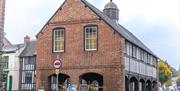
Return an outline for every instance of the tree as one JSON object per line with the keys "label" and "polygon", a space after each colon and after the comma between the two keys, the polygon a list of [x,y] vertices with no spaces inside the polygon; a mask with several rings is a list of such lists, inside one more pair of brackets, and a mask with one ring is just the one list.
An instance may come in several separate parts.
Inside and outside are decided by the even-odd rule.
{"label": "tree", "polygon": [[171,82],[172,74],[171,68],[168,64],[168,63],[162,60],[160,60],[158,64],[158,68],[159,78],[160,83],[163,85],[167,82],[169,83],[167,84],[171,84],[172,80]]}
{"label": "tree", "polygon": [[170,79],[166,82],[165,86],[166,84],[167,87],[172,86],[172,79]]}

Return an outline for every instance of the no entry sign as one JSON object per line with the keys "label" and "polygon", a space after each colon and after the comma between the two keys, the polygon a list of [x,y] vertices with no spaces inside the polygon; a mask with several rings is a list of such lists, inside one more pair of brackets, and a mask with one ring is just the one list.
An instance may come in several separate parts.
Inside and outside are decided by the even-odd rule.
{"label": "no entry sign", "polygon": [[56,59],[55,61],[54,59],[53,65],[55,69],[59,69],[60,68],[62,64],[60,59]]}

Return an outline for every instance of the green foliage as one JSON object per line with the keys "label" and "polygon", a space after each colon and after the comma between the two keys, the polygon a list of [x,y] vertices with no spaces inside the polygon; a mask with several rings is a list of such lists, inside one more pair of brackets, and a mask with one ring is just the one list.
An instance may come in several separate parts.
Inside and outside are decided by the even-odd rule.
{"label": "green foliage", "polygon": [[169,79],[166,83],[166,85],[167,87],[172,86],[172,79]]}
{"label": "green foliage", "polygon": [[[167,81],[168,83],[168,85],[172,84],[171,77],[172,79],[172,74],[171,67],[167,64],[168,63],[162,60],[160,60],[158,64],[158,70],[159,76],[159,80],[161,84],[165,84]],[[170,82],[168,82],[168,81],[169,81]]]}

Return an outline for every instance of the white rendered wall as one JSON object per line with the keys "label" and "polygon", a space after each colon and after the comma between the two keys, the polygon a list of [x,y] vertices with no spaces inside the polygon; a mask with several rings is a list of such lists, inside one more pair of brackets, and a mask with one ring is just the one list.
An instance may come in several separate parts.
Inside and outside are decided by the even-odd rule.
{"label": "white rendered wall", "polygon": [[2,55],[4,56],[8,56],[9,57],[8,62],[8,72],[9,70],[8,74],[7,89],[8,91],[9,89],[9,77],[12,76],[12,90],[19,90],[19,68],[20,64],[19,55],[23,50],[25,48],[22,48],[18,50],[17,49],[16,53],[7,53]]}

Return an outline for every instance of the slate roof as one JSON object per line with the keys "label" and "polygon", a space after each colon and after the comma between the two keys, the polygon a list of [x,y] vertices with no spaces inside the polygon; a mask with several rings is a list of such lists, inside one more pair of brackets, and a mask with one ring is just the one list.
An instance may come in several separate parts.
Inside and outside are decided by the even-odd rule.
{"label": "slate roof", "polygon": [[36,55],[36,41],[30,41],[26,46],[25,48],[20,55],[20,57],[27,57]]}
{"label": "slate roof", "polygon": [[25,46],[22,44],[18,44],[16,45],[11,45],[3,47],[3,50],[1,50],[5,53],[15,52],[16,51],[21,48]]}
{"label": "slate roof", "polygon": [[19,49],[25,46],[23,45],[25,44],[17,44],[13,45],[9,45],[3,46],[3,50],[1,50],[5,53],[10,53],[15,52]]}
{"label": "slate roof", "polygon": [[126,29],[122,26],[121,25],[116,23],[116,22],[113,21],[101,11],[89,3],[85,0],[81,0],[88,8],[92,10],[95,14],[99,16],[100,18],[101,19],[105,22],[113,29],[116,31],[123,37],[130,42],[143,49],[154,56],[157,57],[151,50],[142,43],[139,39]]}
{"label": "slate roof", "polygon": [[5,53],[14,53],[21,48],[25,47],[24,46],[24,44],[23,43],[17,44],[12,44],[6,37],[4,38],[3,39],[3,45],[2,52]]}

